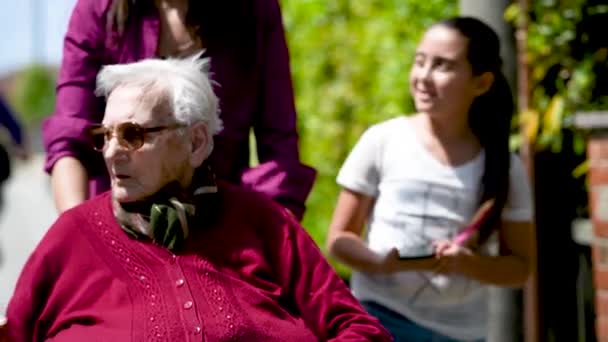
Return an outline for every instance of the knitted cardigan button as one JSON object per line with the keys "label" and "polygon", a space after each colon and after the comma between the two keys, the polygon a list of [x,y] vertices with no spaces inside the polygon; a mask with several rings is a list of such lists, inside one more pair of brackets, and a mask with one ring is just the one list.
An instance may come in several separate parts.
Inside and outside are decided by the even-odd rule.
{"label": "knitted cardigan button", "polygon": [[185,309],[189,309],[192,308],[193,304],[193,302],[191,301],[187,301],[183,304],[183,308]]}

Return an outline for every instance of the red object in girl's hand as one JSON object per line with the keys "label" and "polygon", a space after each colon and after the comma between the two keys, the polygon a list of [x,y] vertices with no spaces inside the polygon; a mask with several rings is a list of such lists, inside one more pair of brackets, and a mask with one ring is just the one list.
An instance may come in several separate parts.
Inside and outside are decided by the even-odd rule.
{"label": "red object in girl's hand", "polygon": [[459,245],[463,245],[467,244],[474,234],[478,232],[484,221],[488,218],[491,211],[494,205],[494,199],[489,199],[483,203],[474,215],[464,230],[454,238],[453,242]]}

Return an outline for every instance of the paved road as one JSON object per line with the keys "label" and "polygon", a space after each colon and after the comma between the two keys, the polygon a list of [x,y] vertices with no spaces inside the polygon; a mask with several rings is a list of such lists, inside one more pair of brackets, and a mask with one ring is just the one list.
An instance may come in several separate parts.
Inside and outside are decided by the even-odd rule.
{"label": "paved road", "polygon": [[56,213],[52,201],[48,176],[42,170],[43,156],[39,154],[34,156],[25,162],[16,162],[12,177],[2,190],[4,201],[3,207],[0,213],[0,316],[4,313],[6,305],[10,297],[22,267],[31,252],[56,217]]}

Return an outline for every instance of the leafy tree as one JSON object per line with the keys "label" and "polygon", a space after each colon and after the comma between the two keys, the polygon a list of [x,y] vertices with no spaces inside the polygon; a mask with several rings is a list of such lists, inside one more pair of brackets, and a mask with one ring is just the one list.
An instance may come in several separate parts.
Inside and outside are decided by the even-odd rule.
{"label": "leafy tree", "polygon": [[14,106],[16,112],[19,113],[24,123],[29,125],[38,123],[45,117],[52,113],[55,103],[55,74],[49,69],[40,65],[32,65],[21,71],[17,79],[14,90],[10,97],[11,104]]}
{"label": "leafy tree", "polygon": [[[539,150],[549,148],[554,152],[561,151],[564,130],[571,130],[572,115],[580,111],[608,109],[608,97],[603,91],[608,80],[606,76],[608,57],[608,44],[602,31],[608,16],[608,5],[602,0],[556,0],[552,1],[531,1],[529,13],[523,13],[517,4],[512,5],[505,13],[507,19],[517,25],[527,16],[528,24],[527,56],[530,69],[530,83],[531,95],[530,108],[519,114],[519,119],[529,142]],[[575,148],[578,153],[584,153],[584,138],[575,131]],[[519,143],[518,137],[514,137],[513,143]]]}
{"label": "leafy tree", "polygon": [[[570,155],[584,158],[587,132],[574,128],[574,114],[579,112],[608,110],[608,97],[605,90],[608,83],[608,41],[603,33],[603,28],[608,17],[608,4],[603,0],[561,0],[543,1],[531,1],[528,12],[523,12],[517,3],[507,9],[505,17],[516,26],[527,20],[527,29],[526,56],[528,61],[530,96],[529,107],[518,114],[515,123],[523,128],[523,135],[513,135],[511,141],[514,147],[518,147],[524,136],[535,151],[565,156]],[[578,201],[577,208],[578,215],[583,216],[589,215],[586,196],[582,196]],[[584,176],[588,170],[588,162],[583,162],[571,170],[574,177]],[[586,192],[586,185],[581,182],[582,192]]]}

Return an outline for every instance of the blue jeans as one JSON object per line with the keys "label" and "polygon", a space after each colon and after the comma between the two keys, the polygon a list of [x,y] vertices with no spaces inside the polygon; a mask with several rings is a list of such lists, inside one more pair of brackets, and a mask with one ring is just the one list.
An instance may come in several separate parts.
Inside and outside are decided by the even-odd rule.
{"label": "blue jeans", "polygon": [[[463,342],[458,340],[442,335],[419,325],[402,315],[374,302],[367,301],[363,301],[362,304],[368,312],[368,313],[377,318],[378,318],[383,325],[393,336],[395,342]],[[482,339],[474,342],[482,342],[485,340]]]}

